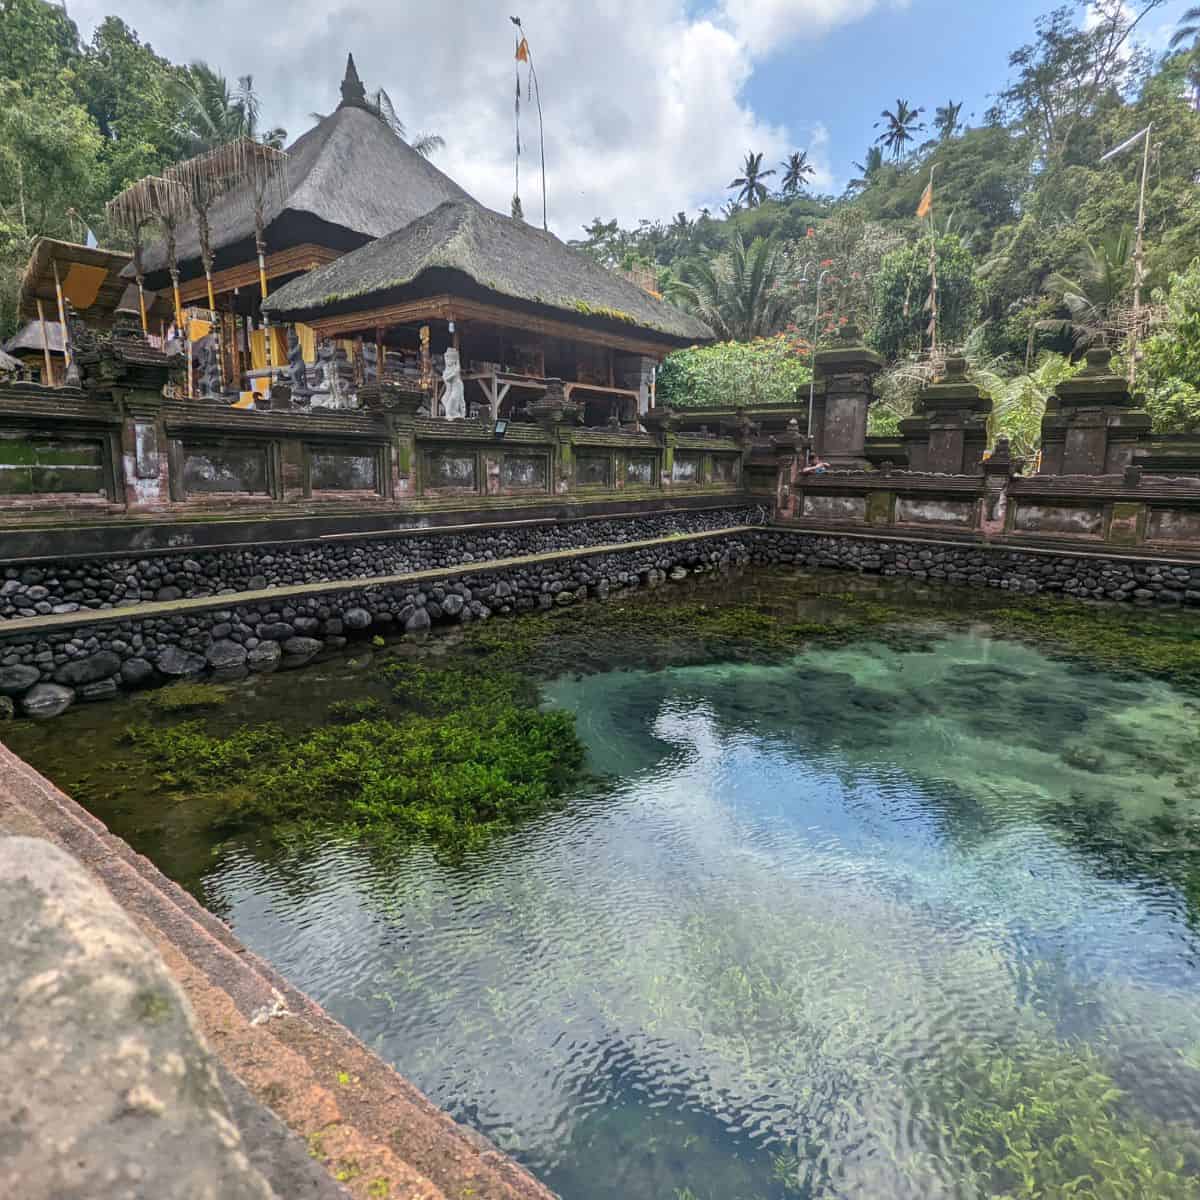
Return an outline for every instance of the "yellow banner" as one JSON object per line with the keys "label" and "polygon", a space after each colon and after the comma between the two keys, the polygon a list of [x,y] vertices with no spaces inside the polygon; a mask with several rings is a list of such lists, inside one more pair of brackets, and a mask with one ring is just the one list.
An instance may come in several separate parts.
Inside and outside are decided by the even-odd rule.
{"label": "yellow banner", "polygon": [[916,213],[917,219],[923,219],[931,214],[933,202],[933,185],[932,178],[923,191]]}

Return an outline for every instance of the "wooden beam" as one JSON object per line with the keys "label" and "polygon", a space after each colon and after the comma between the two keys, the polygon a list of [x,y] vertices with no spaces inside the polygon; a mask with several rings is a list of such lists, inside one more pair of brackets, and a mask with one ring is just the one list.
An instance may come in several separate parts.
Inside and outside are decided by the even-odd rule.
{"label": "wooden beam", "polygon": [[[661,360],[676,347],[662,342],[597,330],[564,320],[556,320],[484,303],[443,295],[439,295],[361,311],[307,320],[321,336],[341,336],[366,328],[425,322],[432,320],[465,320],[490,324],[505,328],[623,351]],[[303,314],[295,318],[304,321]]]}
{"label": "wooden beam", "polygon": [[[342,252],[315,244],[303,244],[267,255],[264,260],[267,279],[314,269],[340,257]],[[212,274],[213,292],[224,293],[236,289],[260,284],[258,264],[256,258]],[[185,304],[207,297],[207,282],[202,276],[180,285],[180,297]]]}
{"label": "wooden beam", "polygon": [[45,319],[42,299],[39,296],[36,300],[36,306],[39,320],[46,377],[46,386],[55,386],[53,366],[48,341],[47,327]]}

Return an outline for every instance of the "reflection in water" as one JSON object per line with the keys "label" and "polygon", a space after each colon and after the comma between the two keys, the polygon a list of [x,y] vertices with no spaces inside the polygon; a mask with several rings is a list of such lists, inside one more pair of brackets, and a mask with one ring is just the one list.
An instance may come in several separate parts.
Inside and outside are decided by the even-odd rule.
{"label": "reflection in water", "polygon": [[[1196,718],[1193,703],[1164,684],[1120,681],[1051,660],[1021,645],[956,634],[909,655],[867,644],[812,651],[782,665],[719,665],[559,679],[545,688],[546,703],[574,710],[601,782],[571,804],[456,866],[419,851],[383,856],[357,845],[331,846],[304,861],[305,888],[297,890],[289,861],[246,847],[229,854],[205,884],[238,931],[442,1103],[518,1153],[569,1198],[750,1195],[977,1195],[959,1160],[941,1157],[939,1091],[962,1057],[984,1051],[1042,1060],[1086,1042],[1104,1052],[1104,1065],[1149,1114],[1194,1124],[1200,1102],[1200,1018],[1193,942],[1178,891],[1147,876],[1116,875],[1074,834],[1079,812],[1101,813],[1114,829],[1197,808],[1178,731]],[[1168,1077],[1172,1112],[1159,1111]]]}
{"label": "reflection in water", "polygon": [[[284,842],[263,834],[215,846],[202,809],[161,810],[130,775],[98,780],[87,802],[231,922],[236,932],[442,1104],[517,1154],[569,1200],[690,1198],[1071,1196],[1071,1178],[1100,1167],[1112,1197],[1196,1195],[1200,1182],[1200,979],[1188,899],[1194,824],[1200,819],[1200,705],[1165,682],[1106,675],[1015,642],[930,624],[945,593],[922,596],[924,643],[903,653],[879,641],[817,647],[781,662],[709,662],[662,639],[650,660],[665,667],[559,677],[544,687],[544,704],[574,711],[595,778],[566,804],[459,861],[347,839]],[[377,686],[324,666],[295,679],[256,681],[211,723],[311,719],[330,700]],[[100,762],[124,719],[89,709],[67,715],[76,746]],[[24,725],[13,746],[51,771],[57,734]],[[802,602],[773,594],[774,613],[812,619],[814,585]],[[632,655],[597,638],[590,661],[627,661]]]}

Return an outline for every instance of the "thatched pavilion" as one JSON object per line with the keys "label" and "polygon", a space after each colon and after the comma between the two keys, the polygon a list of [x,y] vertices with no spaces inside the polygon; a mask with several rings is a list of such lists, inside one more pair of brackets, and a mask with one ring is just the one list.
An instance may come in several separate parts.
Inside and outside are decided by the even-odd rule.
{"label": "thatched pavilion", "polygon": [[390,234],[291,282],[270,297],[266,307],[273,321],[303,322],[319,336],[346,339],[374,349],[376,360],[390,363],[396,354],[437,356],[451,346],[460,351],[468,402],[479,404],[492,419],[516,414],[546,391],[546,378],[562,380],[567,401],[575,402],[594,426],[614,419],[630,424],[652,404],[654,365],[673,349],[713,338],[704,323],[652,295],[549,234],[466,199],[452,199]]}

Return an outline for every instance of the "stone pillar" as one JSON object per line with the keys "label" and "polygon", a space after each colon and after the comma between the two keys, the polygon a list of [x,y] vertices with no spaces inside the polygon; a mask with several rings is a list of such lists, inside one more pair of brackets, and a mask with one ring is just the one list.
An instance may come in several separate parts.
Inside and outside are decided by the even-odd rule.
{"label": "stone pillar", "polygon": [[771,437],[771,443],[776,453],[776,480],[775,517],[782,519],[794,519],[799,516],[796,487],[803,463],[804,452],[809,444],[807,437],[800,432],[798,421],[792,417],[784,434]]}
{"label": "stone pillar", "polygon": [[649,410],[651,391],[657,361],[653,357],[633,355],[620,355],[617,374],[619,386],[638,392],[637,413],[640,417]]}
{"label": "stone pillar", "polygon": [[968,379],[966,361],[961,358],[953,357],[946,360],[944,375],[925,387],[919,398],[919,414],[900,422],[900,427],[911,470],[951,474],[969,474],[977,472],[987,445],[987,419],[992,407],[992,399]]}
{"label": "stone pillar", "polygon": [[1126,380],[1111,371],[1111,351],[1105,347],[1087,351],[1087,365],[1078,375],[1059,384],[1048,404],[1042,424],[1042,453],[1041,474],[1093,475],[1120,474],[1131,464],[1138,444],[1150,434],[1151,420],[1130,394]]}
{"label": "stone pillar", "polygon": [[560,378],[547,378],[546,389],[541,398],[527,406],[527,411],[542,428],[555,439],[555,477],[552,482],[552,490],[558,494],[566,494],[570,489],[573,472],[573,444],[570,428],[575,422],[578,414],[578,405],[566,400],[563,382]]}
{"label": "stone pillar", "polygon": [[1011,479],[1022,472],[1023,460],[1012,458],[1008,439],[1000,436],[991,455],[981,463],[985,479],[985,490],[980,515],[981,530],[985,536],[994,536],[1003,533],[1006,526],[1008,503],[1008,486]]}
{"label": "stone pillar", "polygon": [[816,353],[814,366],[816,381],[812,422],[814,443],[817,454],[835,468],[847,470],[865,470],[868,466],[865,449],[868,408],[874,397],[874,379],[883,365],[883,359],[863,343],[856,326],[849,324],[842,328],[837,346]]}

